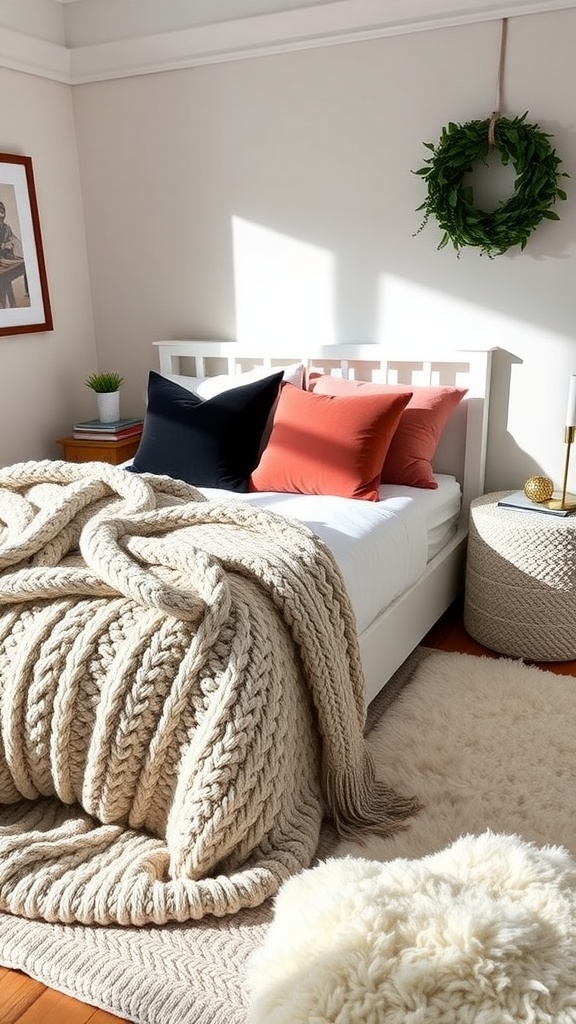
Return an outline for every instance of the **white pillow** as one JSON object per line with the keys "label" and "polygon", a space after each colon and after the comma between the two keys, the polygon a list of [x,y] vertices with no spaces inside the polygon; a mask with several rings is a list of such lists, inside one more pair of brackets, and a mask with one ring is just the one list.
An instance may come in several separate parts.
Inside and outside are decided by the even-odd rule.
{"label": "white pillow", "polygon": [[205,399],[211,398],[218,394],[270,376],[283,370],[284,374],[283,381],[302,389],[304,380],[304,365],[300,363],[295,363],[287,366],[267,367],[258,367],[249,371],[233,374],[223,374],[210,377],[196,377],[173,374],[164,374],[163,376]]}

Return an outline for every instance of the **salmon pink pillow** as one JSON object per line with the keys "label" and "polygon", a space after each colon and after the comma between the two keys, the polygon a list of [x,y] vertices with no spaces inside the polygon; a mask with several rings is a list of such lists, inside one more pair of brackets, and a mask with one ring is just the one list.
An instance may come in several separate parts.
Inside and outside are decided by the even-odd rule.
{"label": "salmon pink pillow", "polygon": [[286,385],[282,387],[274,418],[272,433],[257,468],[252,472],[250,490],[332,495],[377,501],[382,465],[402,413],[412,394],[411,390],[401,389],[389,394],[357,394],[342,396],[318,394]]}
{"label": "salmon pink pillow", "polygon": [[[431,463],[443,430],[451,415],[466,393],[467,389],[447,386],[414,386],[412,396],[401,416],[398,427],[391,441],[382,469],[381,483],[398,484],[430,489],[438,488]],[[403,385],[389,385],[348,380],[325,375],[311,374],[308,384],[309,389],[316,394],[340,396],[356,394],[387,395],[399,393],[405,390]]]}

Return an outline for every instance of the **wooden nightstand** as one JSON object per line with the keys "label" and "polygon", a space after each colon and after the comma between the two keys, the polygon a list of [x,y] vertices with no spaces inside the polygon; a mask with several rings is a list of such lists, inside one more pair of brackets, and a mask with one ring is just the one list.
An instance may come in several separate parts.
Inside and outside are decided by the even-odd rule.
{"label": "wooden nightstand", "polygon": [[133,457],[137,450],[141,438],[140,434],[123,439],[114,441],[85,440],[69,437],[59,439],[55,442],[62,447],[64,460],[74,462],[103,461],[114,465],[118,465]]}

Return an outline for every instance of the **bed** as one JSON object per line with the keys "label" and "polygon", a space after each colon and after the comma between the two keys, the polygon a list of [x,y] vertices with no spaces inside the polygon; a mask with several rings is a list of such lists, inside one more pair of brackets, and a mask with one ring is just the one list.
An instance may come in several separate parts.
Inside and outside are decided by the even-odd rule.
{"label": "bed", "polygon": [[[470,501],[484,491],[484,483],[491,362],[491,350],[452,352],[433,359],[417,351],[396,354],[376,345],[345,345],[323,346],[303,354],[297,347],[272,354],[257,352],[233,342],[170,340],[155,342],[160,373],[186,387],[188,382],[224,374],[240,376],[258,367],[272,371],[276,368],[301,362],[309,373],[323,373],[359,381],[410,385],[420,388],[434,385],[467,389],[465,395],[444,426],[432,463],[439,485],[437,491],[383,484],[379,493],[386,510],[376,510],[367,502],[343,502],[346,508],[338,507],[340,501],[329,498],[266,494],[249,497],[253,503],[301,518],[334,546],[356,610],[366,687],[366,703],[370,702],[457,596],[462,586]],[[398,565],[390,587],[383,586],[384,576],[371,604],[366,608],[365,575],[378,576],[378,549],[362,548],[356,541],[363,534],[369,546],[373,535],[370,523],[358,525],[354,518],[363,516],[373,519],[389,509],[393,521],[392,538],[382,549],[398,559],[402,551],[405,565]],[[331,515],[341,514],[337,530],[332,528]],[[411,557],[411,543],[419,547],[416,557]]]}
{"label": "bed", "polygon": [[[461,588],[468,502],[482,490],[490,353],[460,353],[449,361],[393,360],[375,346],[345,346],[267,357],[245,351],[233,342],[160,342],[160,373],[151,370],[144,433],[131,468],[48,460],[0,468],[0,912],[65,924],[148,926],[233,914],[268,900],[288,876],[311,864],[324,818],[329,815],[340,835],[391,834],[418,810],[417,798],[391,790],[377,774],[364,737],[366,706]],[[420,455],[402,469],[428,485],[392,481],[389,459],[403,454],[393,446],[441,398],[445,428],[432,465]],[[207,402],[183,386],[187,377],[204,378],[196,387],[217,387],[223,371],[229,387]],[[392,529],[392,548],[364,547],[367,522],[369,544]],[[279,486],[285,473],[302,488]]]}

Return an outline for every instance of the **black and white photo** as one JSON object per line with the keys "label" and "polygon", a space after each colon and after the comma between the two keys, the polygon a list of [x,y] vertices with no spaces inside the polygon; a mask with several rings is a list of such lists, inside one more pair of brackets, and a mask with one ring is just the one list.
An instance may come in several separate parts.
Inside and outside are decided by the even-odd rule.
{"label": "black and white photo", "polygon": [[0,336],[52,330],[52,321],[31,158],[17,155],[0,154]]}

